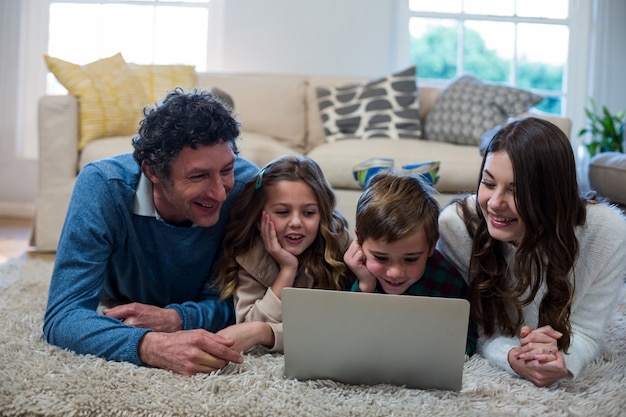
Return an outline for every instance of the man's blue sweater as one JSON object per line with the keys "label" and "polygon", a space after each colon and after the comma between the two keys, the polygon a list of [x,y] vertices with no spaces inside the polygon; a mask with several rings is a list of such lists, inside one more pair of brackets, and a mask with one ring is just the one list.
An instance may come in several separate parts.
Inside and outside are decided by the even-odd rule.
{"label": "man's blue sweater", "polygon": [[81,171],[75,185],[58,246],[44,321],[44,333],[49,343],[84,354],[92,354],[108,359],[142,364],[138,356],[138,345],[144,334],[151,330],[124,325],[121,321],[99,314],[96,310],[102,298],[107,297],[118,303],[138,302],[178,310],[183,322],[183,329],[201,328],[214,332],[234,322],[234,314],[231,300],[219,301],[218,291],[212,286],[211,269],[215,259],[220,255],[223,232],[232,206],[247,180],[255,176],[259,169],[248,161],[237,157],[235,167],[235,184],[223,206],[218,224],[210,227],[175,227],[153,217],[133,213],[133,202],[141,174],[140,168],[130,153],[87,164]]}

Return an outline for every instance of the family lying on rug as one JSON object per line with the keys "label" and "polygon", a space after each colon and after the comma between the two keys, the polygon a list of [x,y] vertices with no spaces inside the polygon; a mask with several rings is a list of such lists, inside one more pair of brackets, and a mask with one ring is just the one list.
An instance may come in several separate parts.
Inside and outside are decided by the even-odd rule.
{"label": "family lying on rug", "polygon": [[368,181],[357,206],[355,236],[352,243],[346,220],[335,209],[335,197],[316,162],[303,156],[283,156],[260,169],[237,155],[239,124],[219,99],[205,92],[176,90],[147,112],[133,141],[134,152],[87,164],[78,175],[57,252],[43,328],[48,342],[84,354],[170,370],[183,375],[212,372],[243,360],[242,353],[259,344],[274,352],[283,351],[281,291],[287,287],[467,298],[472,306],[465,354],[479,353],[490,362],[539,386],[548,386],[564,378],[576,378],[598,354],[626,271],[626,221],[618,209],[579,195],[573,151],[568,138],[552,123],[532,117],[513,121],[496,133],[486,149],[476,194],[459,198],[441,211],[430,185],[421,177],[381,172]]}

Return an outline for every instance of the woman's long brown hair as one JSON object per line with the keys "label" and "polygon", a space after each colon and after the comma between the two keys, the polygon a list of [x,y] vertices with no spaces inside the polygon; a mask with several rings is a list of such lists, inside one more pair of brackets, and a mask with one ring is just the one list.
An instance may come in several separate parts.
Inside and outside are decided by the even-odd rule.
{"label": "woman's long brown hair", "polygon": [[586,200],[580,197],[577,181],[575,161],[571,144],[565,134],[553,124],[542,119],[530,117],[512,122],[502,128],[492,139],[487,147],[481,168],[481,177],[487,156],[494,152],[505,151],[511,160],[516,188],[514,197],[518,213],[525,226],[524,236],[517,244],[512,262],[505,260],[504,243],[491,237],[477,200],[475,207],[469,208],[466,198],[460,205],[469,232],[473,239],[472,257],[470,263],[470,298],[473,318],[481,324],[486,335],[492,335],[497,328],[511,336],[519,332],[522,322],[522,307],[531,303],[538,293],[541,284],[545,282],[547,288],[539,307],[538,326],[549,325],[564,335],[558,341],[559,348],[567,353],[571,340],[570,310],[574,291],[574,281],[570,277],[578,256],[579,246],[574,227],[584,224],[586,217]]}

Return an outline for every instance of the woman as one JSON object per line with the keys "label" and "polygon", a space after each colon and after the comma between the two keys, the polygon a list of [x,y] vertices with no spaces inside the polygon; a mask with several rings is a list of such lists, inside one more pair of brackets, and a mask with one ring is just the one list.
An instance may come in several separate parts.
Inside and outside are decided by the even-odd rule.
{"label": "woman", "polygon": [[483,159],[477,194],[453,202],[441,213],[439,250],[458,268],[469,283],[472,316],[479,324],[481,332],[477,351],[492,363],[526,378],[538,386],[548,386],[566,377],[576,377],[590,361],[598,355],[603,344],[604,331],[626,273],[626,222],[622,213],[613,207],[580,197],[576,177],[575,159],[568,139],[558,127],[542,119],[530,117],[509,123],[495,135],[489,144]]}

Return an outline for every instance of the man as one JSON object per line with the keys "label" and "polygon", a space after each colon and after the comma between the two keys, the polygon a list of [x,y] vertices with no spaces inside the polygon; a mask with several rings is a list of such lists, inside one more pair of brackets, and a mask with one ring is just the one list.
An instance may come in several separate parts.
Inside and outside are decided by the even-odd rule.
{"label": "man", "polygon": [[233,203],[246,181],[255,176],[259,168],[237,156],[236,140],[239,135],[239,124],[217,98],[206,92],[175,90],[161,104],[146,112],[138,133],[133,139],[134,152],[90,163],[82,169],[77,179],[58,246],[44,322],[44,332],[48,342],[83,354],[93,354],[107,359],[163,368],[185,375],[216,371],[231,362],[241,363],[242,357],[232,347],[234,343],[213,333],[235,322],[232,301],[220,301],[211,276],[212,266],[221,249],[223,230]]}

